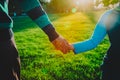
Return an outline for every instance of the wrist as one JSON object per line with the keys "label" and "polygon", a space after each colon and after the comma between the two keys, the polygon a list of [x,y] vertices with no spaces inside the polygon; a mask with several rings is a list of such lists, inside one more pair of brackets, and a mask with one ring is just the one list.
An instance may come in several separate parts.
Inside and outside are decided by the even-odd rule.
{"label": "wrist", "polygon": [[49,38],[49,39],[51,42],[58,38],[59,36],[59,35],[56,31],[52,24],[50,24],[45,27],[41,29],[46,33]]}

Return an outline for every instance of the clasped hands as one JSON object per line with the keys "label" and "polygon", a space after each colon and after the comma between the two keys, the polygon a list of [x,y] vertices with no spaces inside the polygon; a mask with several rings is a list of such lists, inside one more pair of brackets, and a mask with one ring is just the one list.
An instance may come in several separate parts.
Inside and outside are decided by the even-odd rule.
{"label": "clasped hands", "polygon": [[55,47],[58,51],[59,50],[65,54],[72,50],[73,51],[74,50],[73,46],[66,41],[63,37],[60,36],[53,41],[52,42],[52,43]]}

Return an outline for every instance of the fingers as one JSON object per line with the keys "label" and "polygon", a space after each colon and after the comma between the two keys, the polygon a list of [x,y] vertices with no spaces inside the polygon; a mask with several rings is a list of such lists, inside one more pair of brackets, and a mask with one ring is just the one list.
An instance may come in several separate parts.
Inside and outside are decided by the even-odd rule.
{"label": "fingers", "polygon": [[64,38],[60,37],[59,37],[53,41],[52,42],[52,43],[55,47],[58,51],[59,50],[65,54],[71,50],[73,50],[74,49],[72,45],[67,42]]}
{"label": "fingers", "polygon": [[71,50],[71,46],[65,39],[64,42],[61,47],[61,51],[63,47],[63,51],[62,51],[65,55],[67,53]]}
{"label": "fingers", "polygon": [[71,50],[74,50],[74,48],[72,44],[68,44],[71,46],[67,47]]}

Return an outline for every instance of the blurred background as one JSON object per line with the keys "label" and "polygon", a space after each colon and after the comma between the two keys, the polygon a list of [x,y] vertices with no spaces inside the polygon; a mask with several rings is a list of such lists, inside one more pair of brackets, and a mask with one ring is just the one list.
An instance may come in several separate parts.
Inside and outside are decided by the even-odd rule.
{"label": "blurred background", "polygon": [[[108,0],[110,1],[106,0],[39,0],[42,5],[47,12],[52,13],[61,13],[65,12],[63,13],[75,12],[84,11],[93,10],[108,9],[113,8],[117,5],[118,5],[119,0]],[[15,15],[20,15],[24,14],[24,11],[21,10],[18,5],[15,4],[14,1],[12,1],[10,0],[9,7],[10,15],[14,15],[15,12],[17,14]]]}

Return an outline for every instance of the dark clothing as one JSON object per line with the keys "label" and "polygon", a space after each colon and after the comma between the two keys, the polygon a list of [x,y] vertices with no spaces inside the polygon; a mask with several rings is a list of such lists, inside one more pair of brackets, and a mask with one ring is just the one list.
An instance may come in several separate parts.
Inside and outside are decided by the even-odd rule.
{"label": "dark clothing", "polygon": [[[49,39],[51,42],[55,40],[55,39],[59,37],[59,35],[56,31],[54,27],[51,23],[51,22],[48,17],[46,13],[39,2],[39,0],[13,0],[16,5],[20,5],[19,6],[32,20],[46,33],[49,38]],[[7,28],[8,28],[8,29],[13,27],[13,21],[9,15],[8,10],[8,1],[10,0],[0,0],[0,29]]]}
{"label": "dark clothing", "polygon": [[120,61],[119,63],[120,59],[120,50],[119,52],[120,48],[120,12],[116,11],[117,10],[112,10],[111,14],[110,14],[105,23],[106,23],[107,29],[107,31],[111,45],[108,51],[107,50],[107,55],[105,56],[103,65],[102,66],[102,80],[120,80],[120,72],[119,74],[120,70]]}
{"label": "dark clothing", "polygon": [[0,80],[20,80],[20,58],[19,58],[17,49],[15,47],[14,43],[12,39],[13,35],[12,37],[12,33],[10,29],[0,29]]}
{"label": "dark clothing", "polygon": [[120,65],[119,67],[120,63],[120,57],[119,59],[120,55],[120,7],[110,10],[106,11],[101,17],[97,24],[96,25],[94,32],[91,37],[91,38],[82,42],[78,42],[74,44],[73,43],[74,49],[74,51],[76,54],[84,52],[95,48],[105,37],[107,34],[109,37],[110,43],[111,45],[107,52],[107,54],[105,56],[103,63],[101,67],[102,71],[102,80],[120,80]]}
{"label": "dark clothing", "polygon": [[[8,1],[10,0],[0,0],[0,80],[20,80],[20,60],[18,54],[18,52],[16,48],[13,40],[12,39],[12,34],[11,30],[13,26],[13,21],[9,15],[8,10]],[[14,0],[16,4],[18,4],[21,8],[22,10],[26,12],[26,13],[40,28],[48,35],[49,39],[51,42],[55,40],[55,39],[59,37],[59,35],[55,30],[55,29],[51,23],[46,13],[39,2],[39,0]]]}

